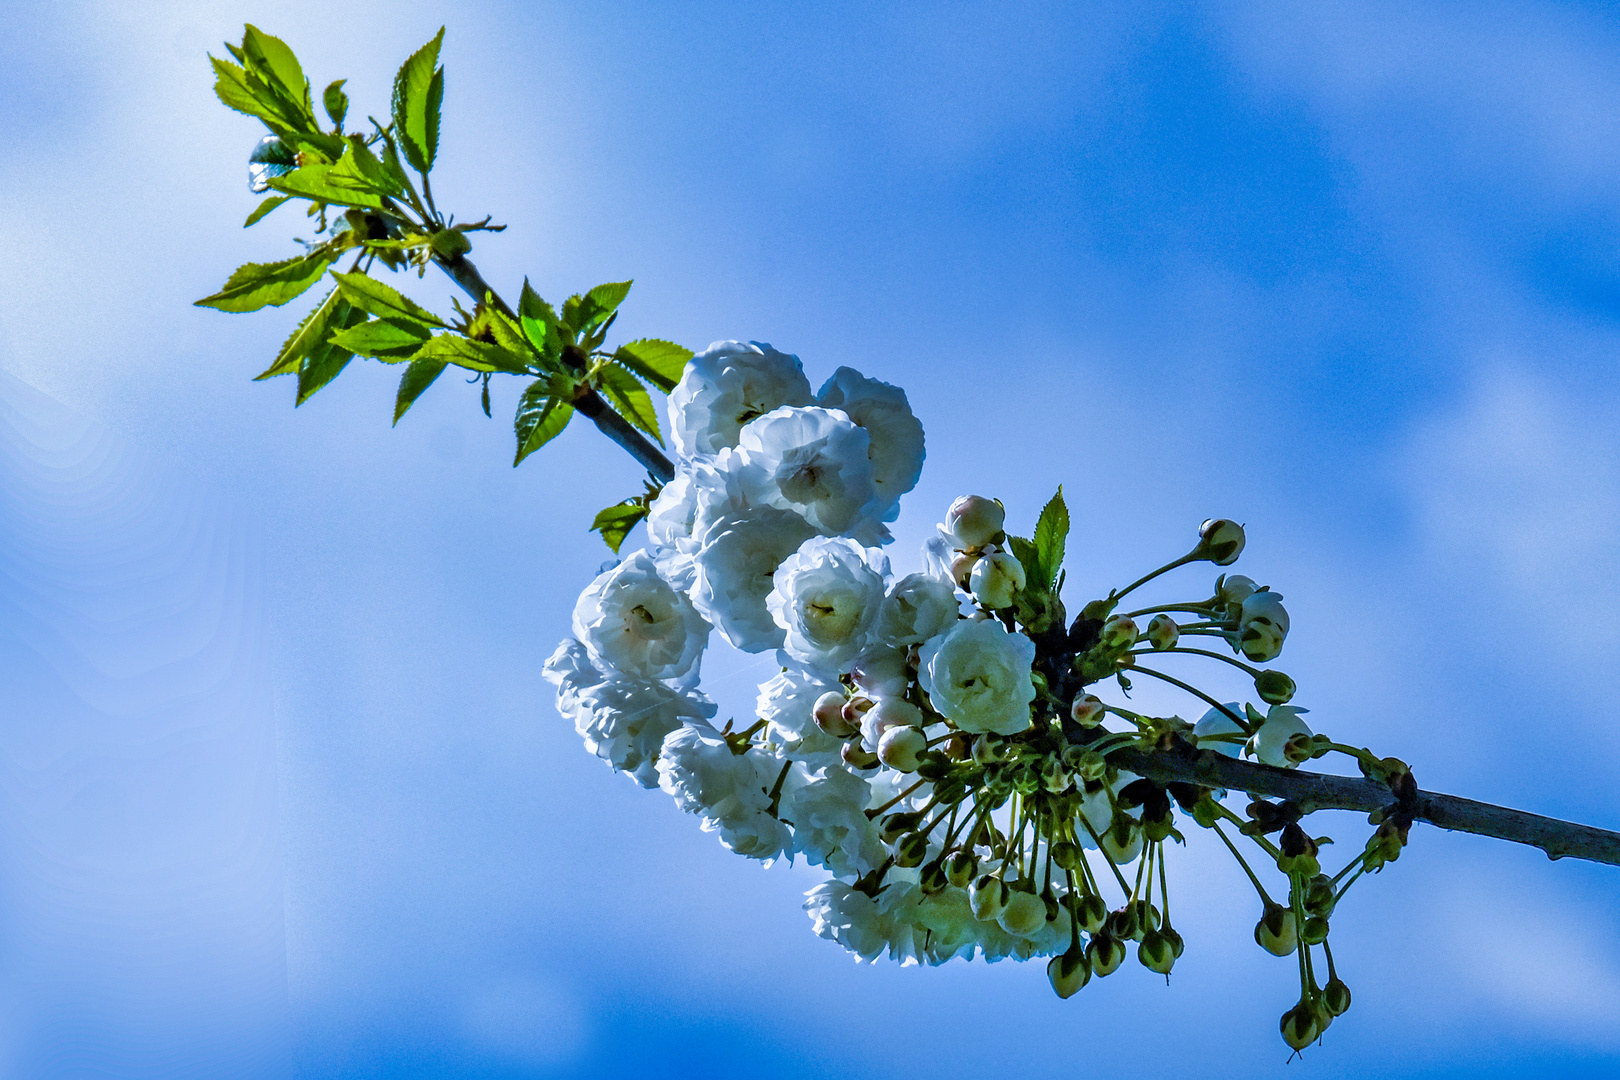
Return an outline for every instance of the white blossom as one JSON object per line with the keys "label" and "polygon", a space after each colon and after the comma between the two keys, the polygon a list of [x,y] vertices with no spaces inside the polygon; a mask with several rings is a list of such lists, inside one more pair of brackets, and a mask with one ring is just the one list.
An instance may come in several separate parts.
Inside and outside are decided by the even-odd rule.
{"label": "white blossom", "polygon": [[628,676],[645,679],[676,679],[693,672],[706,643],[709,627],[687,597],[662,580],[650,555],[638,550],[616,567],[600,575],[579,597],[573,613],[574,634],[584,643],[595,665],[609,668]]}
{"label": "white blossom", "polygon": [[723,736],[703,721],[689,722],[670,733],[665,739],[656,765],[660,787],[672,796],[681,810],[700,815],[704,831],[718,832],[722,843],[736,853],[768,862],[792,846],[791,831],[770,813],[770,793],[782,765],[769,755],[753,751],[735,755]]}
{"label": "white blossom", "polygon": [[1280,652],[1289,629],[1289,617],[1281,602],[1282,596],[1275,592],[1265,590],[1252,593],[1242,601],[1238,630],[1239,644],[1245,656],[1252,661],[1264,662],[1275,658]]}
{"label": "white blossom", "polygon": [[918,678],[933,707],[965,732],[1011,734],[1027,729],[1031,723],[1030,704],[1036,695],[1030,672],[1035,653],[1034,643],[1021,633],[1009,632],[998,622],[964,620],[922,646]]}
{"label": "white blossom", "polygon": [[767,721],[767,731],[771,740],[782,748],[785,755],[810,767],[839,764],[842,741],[824,732],[815,722],[814,710],[819,699],[827,693],[837,693],[841,702],[843,697],[839,683],[810,670],[790,666],[761,685],[756,703],[757,716]]}
{"label": "white blossom", "polygon": [[794,850],[805,855],[810,864],[824,866],[836,876],[848,877],[866,874],[883,862],[887,854],[873,822],[865,814],[872,790],[868,782],[840,764],[828,765],[812,771],[796,763],[784,787],[780,816],[793,826]]}
{"label": "white blossom", "polygon": [[737,444],[740,429],[751,420],[783,406],[805,406],[812,403],[811,389],[798,358],[757,342],[720,341],[692,358],[669,398],[670,428],[676,451],[681,455],[712,454]]}
{"label": "white blossom", "polygon": [[1257,729],[1248,744],[1251,753],[1263,763],[1277,767],[1295,768],[1310,755],[1289,752],[1289,741],[1297,736],[1308,741],[1313,731],[1298,717],[1305,709],[1287,705],[1274,705],[1270,709],[1265,720]]}
{"label": "white blossom", "polygon": [[1005,511],[999,502],[982,496],[970,495],[957,498],[948,510],[941,528],[955,548],[962,550],[981,547],[993,541],[1004,529]]}
{"label": "white blossom", "polygon": [[1200,749],[1209,749],[1229,757],[1239,757],[1243,740],[1236,741],[1218,740],[1211,737],[1222,735],[1245,734],[1243,727],[1234,720],[1233,716],[1244,716],[1244,709],[1239,702],[1227,702],[1220,708],[1210,708],[1194,726],[1193,733]]}
{"label": "white blossom", "polygon": [[869,456],[872,468],[872,478],[885,520],[895,520],[900,497],[914,488],[920,476],[925,454],[923,426],[912,413],[904,391],[898,387],[865,377],[850,367],[840,367],[821,389],[816,404],[841,411],[870,435]]}
{"label": "white blossom", "polygon": [[592,663],[587,649],[578,639],[570,637],[561,643],[544,665],[543,677],[557,688],[557,710],[564,716],[572,720],[581,692],[604,681],[606,677]]}
{"label": "white blossom", "polygon": [[1016,596],[1026,585],[1026,573],[1021,562],[1011,555],[1003,552],[996,552],[979,559],[972,568],[969,587],[981,605],[993,611],[1011,606]]}
{"label": "white blossom", "polygon": [[775,570],[808,539],[816,535],[816,530],[798,514],[772,507],[762,507],[744,513],[723,515],[704,531],[702,547],[695,556],[691,598],[695,607],[734,647],[746,652],[760,652],[781,647],[785,630],[775,622],[765,603],[772,590]]}
{"label": "white blossom", "polygon": [[863,648],[882,599],[888,567],[885,557],[846,538],[810,538],[776,570],[767,606],[775,622],[785,631],[783,651],[799,662],[829,671],[838,671]]}
{"label": "white blossom", "polygon": [[872,480],[868,434],[841,412],[815,407],[778,409],[750,422],[742,430],[737,448],[742,457],[738,475],[743,495],[752,502],[769,504],[799,513],[825,535],[853,535],[864,543],[875,544],[888,539]]}
{"label": "white blossom", "polygon": [[868,895],[841,881],[834,879],[816,886],[807,892],[804,906],[812,921],[813,929],[817,936],[836,942],[861,960],[874,961],[888,946],[893,920],[879,910],[877,903]]}
{"label": "white blossom", "polygon": [[573,719],[587,750],[609,762],[614,768],[628,773],[644,787],[658,787],[657,763],[664,738],[687,721],[701,721],[713,716],[717,708],[700,695],[679,692],[664,684],[616,677],[590,687],[579,695]]}
{"label": "white blossom", "polygon": [[902,579],[891,588],[879,609],[875,633],[876,639],[883,644],[902,648],[923,642],[944,632],[959,619],[960,607],[956,592],[950,584],[936,576],[925,574],[912,574]]}

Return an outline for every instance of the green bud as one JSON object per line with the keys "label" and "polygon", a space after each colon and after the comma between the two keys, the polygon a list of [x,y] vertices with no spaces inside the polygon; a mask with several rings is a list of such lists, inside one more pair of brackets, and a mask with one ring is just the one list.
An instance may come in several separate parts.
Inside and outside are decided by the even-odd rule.
{"label": "green bud", "polygon": [[1320,1032],[1314,1012],[1304,1001],[1282,1015],[1280,1026],[1281,1034],[1287,1044],[1296,1051],[1302,1051],[1319,1036]]}
{"label": "green bud", "polygon": [[986,733],[978,736],[974,741],[972,749],[973,760],[979,765],[986,766],[1005,760],[1009,753],[1009,743],[1002,737],[994,733]]}
{"label": "green bud", "polygon": [[923,815],[919,812],[895,812],[884,816],[880,821],[879,830],[879,837],[885,845],[892,845],[903,835],[915,829],[921,822]]}
{"label": "green bud", "polygon": [[1113,615],[1105,622],[1100,632],[1100,646],[1107,651],[1122,651],[1131,647],[1138,640],[1139,632],[1137,625],[1131,618],[1125,615]]}
{"label": "green bud", "polygon": [[1271,704],[1285,704],[1292,699],[1296,691],[1296,685],[1293,679],[1282,672],[1271,669],[1260,671],[1254,680],[1257,693],[1263,700]]}
{"label": "green bud", "polygon": [[1078,923],[1088,934],[1094,934],[1102,928],[1109,917],[1109,911],[1105,901],[1097,893],[1088,893],[1079,900],[1075,916]]}
{"label": "green bud", "polygon": [[1200,558],[1221,566],[1229,565],[1236,561],[1244,548],[1246,541],[1243,526],[1228,519],[1209,519],[1200,526],[1200,542],[1195,552]]}
{"label": "green bud", "polygon": [[1010,892],[1007,905],[996,921],[1010,934],[1020,937],[1031,937],[1045,926],[1047,910],[1045,903],[1032,891],[1015,889]]}
{"label": "green bud", "polygon": [[438,231],[430,237],[429,243],[435,255],[451,260],[471,250],[472,245],[463,232],[453,228]]}
{"label": "green bud", "polygon": [[1071,718],[1082,727],[1091,728],[1100,724],[1107,712],[1101,699],[1092,694],[1079,694],[1073,700],[1071,707]]}
{"label": "green bud", "polygon": [[1330,917],[1335,907],[1335,891],[1332,881],[1324,874],[1317,874],[1306,886],[1303,904],[1308,913],[1326,918]]}
{"label": "green bud", "polygon": [[933,895],[943,891],[949,883],[942,859],[936,859],[929,862],[922,867],[919,877],[919,886],[926,894]]}
{"label": "green bud", "polygon": [[1341,1015],[1347,1011],[1351,1004],[1351,991],[1343,981],[1334,976],[1323,990],[1322,1000],[1331,1014],[1335,1016]]}
{"label": "green bud", "polygon": [[1181,935],[1170,925],[1166,924],[1159,931],[1171,945],[1174,957],[1179,959],[1184,951],[1185,943]]}
{"label": "green bud", "polygon": [[1054,990],[1060,998],[1066,999],[1085,986],[1092,976],[1092,968],[1086,952],[1077,946],[1072,947],[1062,954],[1052,957],[1047,966],[1048,977]]}
{"label": "green bud", "polygon": [[1011,780],[1013,789],[1023,795],[1031,795],[1042,787],[1042,778],[1040,770],[1030,762],[1018,766],[1012,771]]}
{"label": "green bud", "polygon": [[967,887],[976,875],[978,859],[971,851],[957,850],[945,861],[945,873],[950,884],[959,887]]}
{"label": "green bud", "polygon": [[1148,624],[1146,636],[1153,649],[1161,651],[1173,648],[1179,640],[1179,626],[1172,617],[1165,613],[1158,613]]}
{"label": "green bud", "polygon": [[1329,931],[1329,924],[1327,920],[1319,916],[1312,916],[1307,918],[1300,930],[1300,940],[1307,945],[1318,945],[1327,938]]}
{"label": "green bud", "polygon": [[1138,940],[1142,935],[1142,927],[1135,906],[1130,905],[1111,912],[1106,925],[1106,933],[1121,940]]}
{"label": "green bud", "polygon": [[900,839],[895,849],[895,865],[902,867],[914,867],[920,865],[926,857],[929,843],[927,836],[920,832],[909,832]]}
{"label": "green bud", "polygon": [[1142,965],[1157,973],[1169,975],[1176,958],[1173,943],[1162,933],[1155,930],[1145,933],[1139,945],[1137,956]]}
{"label": "green bud", "polygon": [[1158,928],[1160,920],[1159,910],[1149,901],[1144,899],[1138,899],[1129,906],[1135,918],[1140,929],[1139,934],[1133,935],[1137,940],[1141,940],[1141,934]]}
{"label": "green bud", "polygon": [[1050,846],[1050,852],[1052,859],[1061,869],[1074,871],[1079,865],[1081,856],[1077,846],[1067,841],[1061,841]]}
{"label": "green bud", "polygon": [[1125,946],[1119,939],[1105,932],[1100,932],[1092,935],[1086,950],[1086,956],[1094,973],[1100,977],[1105,977],[1118,969],[1126,955]]}
{"label": "green bud", "polygon": [[970,909],[975,917],[983,921],[996,921],[1010,903],[1011,893],[1010,887],[1000,878],[986,874],[975,880],[969,890],[969,901]]}
{"label": "green bud", "polygon": [[1292,911],[1276,904],[1271,904],[1256,925],[1254,936],[1257,943],[1268,952],[1278,956],[1287,956],[1293,953],[1298,943],[1298,932],[1295,917]]}

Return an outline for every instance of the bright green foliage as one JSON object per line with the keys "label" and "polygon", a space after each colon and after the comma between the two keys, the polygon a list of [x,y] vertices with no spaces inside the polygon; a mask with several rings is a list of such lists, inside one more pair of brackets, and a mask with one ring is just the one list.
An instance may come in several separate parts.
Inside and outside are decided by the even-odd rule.
{"label": "bright green foliage", "polygon": [[[1066,539],[1070,526],[1070,520],[1060,485],[1057,492],[1042,510],[1036,525],[1033,542],[1041,573],[1038,587],[1043,590],[1050,590],[1055,583],[1065,555]],[[1030,581],[1030,587],[1035,588],[1035,581]]]}
{"label": "bright green foliage", "polygon": [[244,223],[244,228],[250,227],[263,218],[280,205],[288,201],[292,197],[287,195],[272,195],[265,198],[252,212]]}
{"label": "bright green foliage", "polygon": [[420,173],[426,174],[433,165],[437,149],[440,109],[443,91],[443,73],[436,63],[445,30],[441,27],[433,39],[410,57],[396,73],[392,98],[392,116],[395,135],[408,162]]}
{"label": "bright green foliage", "polygon": [[399,318],[381,318],[359,324],[331,336],[331,341],[358,354],[392,362],[400,362],[411,358],[430,337],[430,331],[420,323]]}
{"label": "bright green foliage", "polygon": [[207,306],[223,311],[238,313],[257,310],[265,306],[279,306],[303,293],[325,274],[332,261],[329,257],[317,252],[300,258],[265,264],[248,263],[238,268],[227,281],[221,291],[195,302],[195,306]]}
{"label": "bright green foliage", "polygon": [[347,96],[342,89],[347,80],[339,79],[328,85],[323,94],[323,102],[325,110],[336,128],[340,131],[345,120],[349,102]]}
{"label": "bright green foliage", "polygon": [[301,360],[313,350],[323,344],[333,324],[333,319],[339,310],[346,310],[348,305],[342,302],[338,288],[333,288],[316,308],[311,311],[287,339],[272,365],[256,377],[257,381],[296,371]]}
{"label": "bright green foliage", "polygon": [[[589,340],[594,332],[610,323],[618,307],[626,297],[632,285],[631,281],[608,283],[595,287],[582,296],[576,294],[565,301],[559,322],[561,327],[572,335],[571,340],[577,342],[581,337]],[[593,348],[600,343],[599,339],[589,344]]]}
{"label": "bright green foliage", "polygon": [[401,379],[397,394],[393,422],[396,426],[401,417],[406,413],[414,402],[439,376],[448,365],[445,361],[430,359],[417,359],[410,363]]}
{"label": "bright green foliage", "polygon": [[294,53],[281,39],[265,34],[249,23],[245,27],[242,45],[246,67],[262,78],[297,108],[302,116],[313,121],[314,115],[310,100],[308,82]]}
{"label": "bright green foliage", "polygon": [[514,421],[517,445],[514,467],[564,429],[575,411],[571,403],[552,395],[548,380],[537,380],[526,389],[521,397]]}
{"label": "bright green foliage", "polygon": [[600,389],[617,411],[638,428],[649,435],[662,446],[663,441],[659,427],[656,410],[646,389],[630,372],[616,365],[610,364],[602,369],[600,374],[601,382]]}
{"label": "bright green foliage", "polygon": [[604,509],[597,514],[590,528],[601,533],[604,541],[615,554],[619,552],[622,542],[635,525],[647,516],[648,508],[644,497],[626,500]]}
{"label": "bright green foliage", "polygon": [[379,318],[398,317],[441,329],[447,325],[435,315],[389,286],[363,273],[342,273],[334,272],[333,276],[348,301],[367,313]]}
{"label": "bright green foliage", "polygon": [[[339,374],[352,358],[352,352],[333,343],[329,340],[311,348],[298,363],[298,390],[295,404],[300,405]],[[365,318],[365,314],[340,299],[334,306],[330,326],[339,331],[357,324]]]}
{"label": "bright green foliage", "polygon": [[672,342],[656,339],[642,339],[620,346],[613,356],[614,360],[641,376],[666,393],[670,392],[679,380],[686,364],[692,358],[693,352]]}
{"label": "bright green foliage", "polygon": [[355,184],[342,174],[334,175],[336,166],[324,164],[308,164],[294,171],[267,181],[272,188],[287,194],[318,201],[371,209],[381,208],[381,197],[365,186]]}
{"label": "bright green foliage", "polygon": [[434,335],[424,343],[416,355],[420,358],[441,360],[474,371],[522,374],[529,371],[525,357],[511,352],[492,342],[477,341],[455,333]]}
{"label": "bright green foliage", "polygon": [[403,191],[406,178],[395,169],[391,169],[371,152],[359,137],[347,139],[348,144],[342,158],[326,174],[325,183],[332,188],[373,196],[396,197]]}
{"label": "bright green foliage", "polygon": [[540,297],[525,279],[519,309],[521,329],[544,361],[554,367],[561,363],[562,341],[559,332],[557,315],[551,305]]}

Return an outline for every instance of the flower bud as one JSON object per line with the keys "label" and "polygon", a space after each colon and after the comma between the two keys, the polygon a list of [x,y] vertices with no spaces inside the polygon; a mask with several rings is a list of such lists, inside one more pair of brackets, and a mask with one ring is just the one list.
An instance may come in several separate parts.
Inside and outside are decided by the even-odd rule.
{"label": "flower bud", "polygon": [[923,815],[917,811],[901,811],[887,814],[879,821],[879,838],[886,845],[892,845],[903,835],[914,830],[921,822]]}
{"label": "flower bud", "polygon": [[1274,659],[1280,652],[1289,629],[1290,621],[1280,594],[1267,590],[1253,593],[1242,601],[1238,629],[1240,649],[1248,659],[1255,662],[1265,662]]}
{"label": "flower bud", "polygon": [[1351,1004],[1351,993],[1349,987],[1341,980],[1335,976],[1329,982],[1323,990],[1323,1001],[1330,1013],[1335,1016],[1341,1015],[1347,1011]]}
{"label": "flower bud", "polygon": [[1281,1034],[1287,1044],[1296,1051],[1301,1051],[1317,1038],[1320,1032],[1314,1012],[1309,1005],[1302,1001],[1283,1015],[1280,1022]]}
{"label": "flower bud", "polygon": [[918,765],[918,754],[926,749],[927,739],[923,732],[916,728],[896,726],[887,728],[879,739],[877,753],[883,763],[901,773],[909,773],[915,771]]}
{"label": "flower bud", "polygon": [[1122,940],[1136,940],[1142,935],[1142,928],[1134,905],[1128,905],[1110,913],[1105,927],[1106,933]]}
{"label": "flower bud", "polygon": [[1129,648],[1136,643],[1139,633],[1137,625],[1128,615],[1113,615],[1105,622],[1101,630],[1099,639],[1101,647],[1108,651],[1120,651]]}
{"label": "flower bud", "polygon": [[1138,948],[1138,958],[1142,965],[1157,973],[1169,975],[1176,958],[1173,945],[1169,938],[1157,930],[1144,933]]}
{"label": "flower bud", "polygon": [[1185,942],[1181,935],[1172,927],[1167,922],[1159,931],[1170,944],[1174,958],[1179,959],[1184,952]]}
{"label": "flower bud", "polygon": [[1223,575],[1216,581],[1216,601],[1227,605],[1239,606],[1260,587],[1254,580],[1242,574]]}
{"label": "flower bud", "polygon": [[922,868],[919,875],[919,887],[927,894],[934,895],[943,891],[949,883],[945,869],[941,860],[937,859],[926,863]]}
{"label": "flower bud", "polygon": [[897,648],[875,647],[864,650],[855,657],[850,666],[851,677],[856,686],[867,695],[875,699],[901,697],[905,694],[911,673],[908,669],[905,652]]}
{"label": "flower bud", "polygon": [[842,747],[840,753],[844,763],[854,769],[861,770],[869,770],[877,767],[879,763],[877,755],[866,750],[856,742],[845,742]]}
{"label": "flower bud", "polygon": [[1320,944],[1327,938],[1329,931],[1329,924],[1327,920],[1319,916],[1312,916],[1307,918],[1300,931],[1300,940],[1307,945],[1315,945]]}
{"label": "flower bud", "polygon": [[1080,926],[1089,934],[1095,934],[1104,926],[1110,914],[1105,901],[1097,893],[1087,893],[1079,902],[1075,913],[1075,917]]}
{"label": "flower bud", "polygon": [[1310,914],[1328,918],[1333,912],[1336,903],[1334,886],[1332,880],[1324,874],[1318,874],[1307,884],[1303,904],[1306,911]]}
{"label": "flower bud", "polygon": [[1077,868],[1081,859],[1079,850],[1075,844],[1065,841],[1061,841],[1051,845],[1050,852],[1053,862],[1063,870],[1073,870]]}
{"label": "flower bud", "polygon": [[1101,723],[1106,711],[1105,707],[1101,699],[1092,694],[1082,694],[1075,697],[1071,706],[1071,717],[1083,727],[1094,727]]}
{"label": "flower bud", "polygon": [[1033,892],[1014,890],[1010,892],[1007,905],[997,920],[1002,929],[1018,937],[1031,937],[1045,926],[1047,911],[1045,903]]}
{"label": "flower bud", "polygon": [[1256,691],[1263,701],[1276,705],[1285,704],[1292,699],[1296,691],[1296,684],[1287,674],[1276,670],[1268,669],[1259,673],[1255,679]]}
{"label": "flower bud", "polygon": [[880,699],[861,716],[860,723],[861,734],[867,746],[876,748],[886,732],[895,728],[920,728],[927,723],[925,716],[917,706],[901,697],[888,697]]}
{"label": "flower bud", "polygon": [[1063,953],[1051,958],[1047,967],[1048,976],[1054,990],[1060,998],[1067,999],[1088,983],[1093,972],[1085,951],[1075,945]]}
{"label": "flower bud", "polygon": [[982,606],[994,610],[1010,607],[1019,591],[1026,585],[1026,573],[1020,561],[1011,555],[999,552],[980,559],[972,568],[969,579],[969,587]]}
{"label": "flower bud", "polygon": [[813,714],[816,725],[824,732],[834,738],[843,739],[853,735],[857,729],[855,725],[850,723],[844,718],[843,711],[847,700],[844,694],[837,691],[829,691],[821,696],[815,703]]}
{"label": "flower bud", "polygon": [[1143,832],[1130,817],[1119,816],[1100,837],[1100,848],[1118,865],[1123,865],[1134,861],[1141,852],[1143,840]]}
{"label": "flower bud", "polygon": [[1062,792],[1070,786],[1070,776],[1057,757],[1048,757],[1040,765],[1041,786],[1048,792],[1055,793]]}
{"label": "flower bud", "polygon": [[1010,752],[1010,744],[1001,736],[991,731],[977,736],[973,743],[972,756],[975,762],[980,765],[989,765],[1006,760]]}
{"label": "flower bud", "polygon": [[959,588],[968,589],[971,579],[971,573],[981,557],[977,552],[974,553],[959,553],[952,559],[949,569],[952,580]]}
{"label": "flower bud", "polygon": [[951,505],[945,517],[944,527],[959,549],[979,548],[993,541],[1003,532],[1005,517],[1004,507],[998,501],[975,495],[959,497]]}
{"label": "flower bud", "polygon": [[1292,911],[1274,903],[1269,906],[1256,926],[1254,934],[1256,942],[1267,951],[1278,956],[1288,956],[1294,952],[1298,942],[1298,936],[1295,917]]}
{"label": "flower bud", "polygon": [[1153,648],[1161,651],[1173,648],[1179,640],[1179,626],[1172,617],[1164,613],[1159,613],[1150,620],[1146,633],[1146,637]]}
{"label": "flower bud", "polygon": [[1124,960],[1126,953],[1125,945],[1118,939],[1105,932],[1101,932],[1092,935],[1086,950],[1086,957],[1090,962],[1093,972],[1100,977],[1104,977],[1114,972]]}
{"label": "flower bud", "polygon": [[1221,566],[1229,565],[1237,560],[1245,545],[1246,539],[1243,526],[1228,519],[1211,519],[1205,521],[1200,528],[1200,543],[1197,550],[1202,558]]}
{"label": "flower bud", "polygon": [[850,725],[858,727],[866,713],[876,706],[876,700],[859,693],[844,702],[842,711],[844,720]]}
{"label": "flower bud", "polygon": [[971,851],[957,850],[945,861],[945,872],[950,885],[965,889],[973,880],[977,871],[978,859]]}
{"label": "flower bud", "polygon": [[974,917],[983,921],[996,921],[1006,909],[1012,896],[1010,886],[1000,878],[987,874],[975,880],[969,889],[969,906]]}
{"label": "flower bud", "polygon": [[909,832],[901,838],[895,848],[895,865],[902,867],[918,867],[926,857],[929,843],[927,834],[919,832]]}

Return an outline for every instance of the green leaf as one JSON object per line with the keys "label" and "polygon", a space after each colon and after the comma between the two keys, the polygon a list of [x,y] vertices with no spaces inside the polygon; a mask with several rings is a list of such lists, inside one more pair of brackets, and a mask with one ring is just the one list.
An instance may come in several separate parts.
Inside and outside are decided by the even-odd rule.
{"label": "green leaf", "polygon": [[435,335],[427,341],[416,355],[423,359],[442,359],[448,363],[476,371],[485,372],[528,373],[528,367],[523,357],[505,350],[495,343],[474,340],[457,333]]}
{"label": "green leaf", "polygon": [[269,76],[290,102],[298,106],[311,122],[315,119],[310,105],[307,80],[293,51],[280,39],[262,32],[251,24],[246,24],[242,45],[245,65]]}
{"label": "green leaf", "polygon": [[248,228],[263,218],[280,205],[289,200],[292,196],[282,195],[272,195],[265,198],[251,213],[246,220],[243,227]]}
{"label": "green leaf", "polygon": [[[312,349],[300,363],[298,371],[298,387],[295,405],[301,405],[311,396],[334,379],[347,365],[353,356],[352,352],[328,341]],[[365,320],[365,314],[340,300],[332,317],[332,326],[339,331]]]}
{"label": "green leaf", "polygon": [[310,352],[324,344],[335,315],[348,310],[349,306],[341,300],[339,290],[334,287],[325,297],[300,323],[286,341],[271,366],[254,378],[258,381],[296,371],[300,363]]}
{"label": "green leaf", "polygon": [[520,298],[520,324],[526,337],[543,359],[554,365],[560,362],[562,342],[558,332],[558,319],[552,306],[535,293],[526,278]]}
{"label": "green leaf", "polygon": [[403,189],[403,177],[394,175],[364,144],[360,138],[350,138],[342,158],[326,172],[325,183],[331,187],[382,196],[397,196]]}
{"label": "green leaf", "polygon": [[1042,572],[1040,588],[1044,591],[1050,589],[1057,576],[1065,555],[1066,537],[1070,528],[1070,520],[1060,485],[1058,491],[1043,509],[1038,519],[1033,540]]}
{"label": "green leaf", "polygon": [[283,304],[306,291],[326,272],[332,261],[317,252],[301,258],[266,264],[249,263],[237,269],[219,292],[195,302],[195,306],[206,306],[229,312],[241,313]]}
{"label": "green leaf", "polygon": [[293,134],[298,129],[299,119],[291,103],[273,91],[261,80],[251,75],[242,68],[210,56],[210,61],[216,73],[215,93],[226,106],[261,120],[277,133],[285,136]]}
{"label": "green leaf", "polygon": [[414,402],[439,376],[447,366],[446,361],[417,359],[411,361],[403,375],[397,392],[393,423],[397,425],[398,421],[410,408]]}
{"label": "green leaf", "polygon": [[587,334],[594,330],[610,317],[626,297],[632,285],[631,281],[598,285],[582,296],[576,295],[569,298],[564,304],[561,320],[562,325],[576,334]]}
{"label": "green leaf", "polygon": [[517,451],[514,463],[515,468],[525,458],[561,432],[566,426],[574,412],[573,404],[550,395],[548,380],[537,380],[524,391],[519,403],[514,423],[517,440]]}
{"label": "green leaf", "polygon": [[615,365],[608,365],[601,370],[601,390],[617,410],[634,425],[650,435],[662,446],[663,442],[657,419],[657,412],[645,387],[628,371]]}
{"label": "green leaf", "polygon": [[621,346],[614,354],[614,360],[645,378],[666,393],[670,392],[679,380],[686,364],[693,355],[692,351],[671,342],[657,339],[641,339]]}
{"label": "green leaf", "polygon": [[340,79],[328,85],[323,94],[323,105],[329,117],[333,122],[336,128],[341,129],[345,119],[349,103],[347,95],[342,88],[346,84],[347,79]]}
{"label": "green leaf", "polygon": [[437,146],[439,105],[442,98],[442,75],[437,66],[438,56],[444,33],[442,26],[436,36],[404,62],[396,75],[392,98],[392,115],[395,135],[408,162],[419,172],[425,174],[431,169]]}
{"label": "green leaf", "polygon": [[389,286],[362,272],[342,273],[334,272],[333,276],[348,301],[364,311],[379,318],[403,318],[431,326],[443,328],[447,325],[436,316]]}
{"label": "green leaf", "polygon": [[319,201],[372,209],[381,208],[380,196],[367,188],[355,185],[342,174],[335,177],[329,176],[338,166],[319,164],[309,164],[284,175],[268,180],[271,187],[284,193]]}
{"label": "green leaf", "polygon": [[1048,586],[1040,585],[1042,573],[1040,558],[1035,544],[1026,538],[1008,535],[1008,544],[1010,551],[1023,567],[1026,575],[1026,589],[1032,591],[1044,591]]}
{"label": "green leaf", "polygon": [[630,499],[604,509],[595,516],[589,530],[601,532],[604,541],[616,555],[624,539],[637,523],[647,516],[648,509],[644,501],[639,499]]}
{"label": "green leaf", "polygon": [[382,318],[363,323],[335,334],[331,338],[332,342],[357,354],[394,362],[410,359],[430,337],[430,331],[418,322],[396,318]]}

